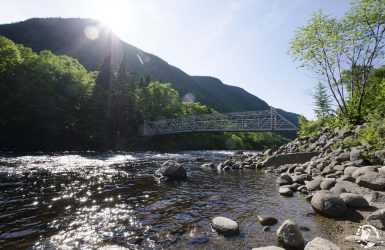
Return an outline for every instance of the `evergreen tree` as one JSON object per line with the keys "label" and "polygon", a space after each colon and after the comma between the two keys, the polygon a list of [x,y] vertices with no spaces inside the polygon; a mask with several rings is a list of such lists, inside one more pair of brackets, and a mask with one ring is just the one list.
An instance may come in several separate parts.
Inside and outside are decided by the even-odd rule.
{"label": "evergreen tree", "polygon": [[93,98],[93,105],[95,109],[93,110],[94,116],[94,122],[97,126],[97,131],[95,131],[96,142],[100,143],[106,147],[109,147],[111,143],[111,137],[113,137],[111,133],[113,125],[112,120],[112,97],[113,99],[112,90],[112,85],[114,78],[112,60],[110,55],[104,59],[103,63],[100,68],[96,81],[95,90]]}
{"label": "evergreen tree", "polygon": [[328,94],[326,86],[322,83],[320,82],[316,85],[314,95],[313,93],[315,107],[314,111],[316,115],[318,118],[323,117],[329,116],[330,115],[332,111],[331,104],[331,99],[329,95]]}

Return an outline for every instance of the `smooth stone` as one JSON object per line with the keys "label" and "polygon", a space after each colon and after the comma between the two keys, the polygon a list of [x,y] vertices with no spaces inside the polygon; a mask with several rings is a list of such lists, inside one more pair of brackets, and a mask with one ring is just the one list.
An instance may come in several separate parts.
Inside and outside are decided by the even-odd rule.
{"label": "smooth stone", "polygon": [[299,228],[297,224],[292,220],[286,220],[280,227],[277,231],[277,238],[278,244],[286,249],[303,249],[304,245],[304,239],[302,233]]}
{"label": "smooth stone", "polygon": [[371,225],[381,230],[384,230],[385,228],[385,209],[379,209],[367,217],[366,219],[370,225]]}
{"label": "smooth stone", "polygon": [[336,180],[329,178],[331,179],[326,178],[324,179],[323,179],[320,185],[320,188],[323,190],[328,190],[332,188],[336,184]]}
{"label": "smooth stone", "polygon": [[369,172],[378,172],[378,169],[376,167],[372,166],[363,166],[365,167],[360,167],[352,173],[352,177],[356,179],[360,176],[365,174]]}
{"label": "smooth stone", "polygon": [[368,172],[364,174],[357,177],[356,179],[356,183],[360,186],[368,188],[373,190],[380,191],[384,190],[385,188],[385,176],[379,173],[375,172]]}
{"label": "smooth stone", "polygon": [[350,167],[346,167],[344,170],[344,175],[352,176],[353,173],[358,169],[360,168],[353,166],[348,166]]}
{"label": "smooth stone", "polygon": [[280,247],[274,246],[266,246],[268,247],[264,247],[252,248],[252,250],[285,250],[285,249]]}
{"label": "smooth stone", "polygon": [[317,237],[315,238],[307,244],[304,250],[340,250],[340,247],[339,247],[330,241],[320,237]]}
{"label": "smooth stone", "polygon": [[261,224],[261,225],[266,226],[270,226],[274,225],[278,223],[278,220],[275,218],[271,216],[259,215],[258,214],[258,219]]}
{"label": "smooth stone", "polygon": [[349,175],[344,175],[340,176],[337,180],[337,182],[340,181],[345,181],[354,182],[355,180],[354,178]]}
{"label": "smooth stone", "polygon": [[339,163],[344,162],[350,160],[350,153],[343,153],[341,154],[334,159]]}
{"label": "smooth stone", "polygon": [[240,233],[238,223],[228,218],[219,216],[220,217],[215,217],[212,221],[212,228],[222,235],[228,236],[239,235]]}
{"label": "smooth stone", "polygon": [[336,194],[330,191],[323,190],[315,193],[315,194],[311,200],[311,204],[313,208],[314,211],[320,214],[325,216],[338,218],[341,217],[345,216],[347,213],[347,207],[344,201]]}
{"label": "smooth stone", "polygon": [[322,181],[323,178],[321,177],[317,178],[315,178],[315,179],[306,183],[307,190],[310,191],[315,191],[319,189],[320,189],[320,185]]}
{"label": "smooth stone", "polygon": [[289,185],[293,183],[292,177],[288,174],[284,173],[282,174],[277,178],[276,183],[281,186],[284,185]]}
{"label": "smooth stone", "polygon": [[280,187],[279,190],[279,192],[281,195],[290,197],[293,196],[293,191],[288,187]]}
{"label": "smooth stone", "polygon": [[367,200],[362,196],[357,194],[351,193],[344,193],[340,194],[340,196],[344,201],[346,203],[347,207],[354,208],[368,208],[369,206],[369,204]]}

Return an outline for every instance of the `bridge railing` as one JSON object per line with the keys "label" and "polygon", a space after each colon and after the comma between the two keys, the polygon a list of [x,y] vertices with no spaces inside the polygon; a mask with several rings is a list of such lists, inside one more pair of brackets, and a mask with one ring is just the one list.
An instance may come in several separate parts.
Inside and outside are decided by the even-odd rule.
{"label": "bridge railing", "polygon": [[273,107],[269,110],[265,110],[244,112],[224,113],[220,113],[201,115],[197,115],[173,118],[155,121],[146,121],[144,125],[143,135],[152,135],[159,134],[176,133],[200,131],[207,131],[205,132],[214,131],[228,132],[233,131],[280,131],[299,130],[296,126],[278,113]]}

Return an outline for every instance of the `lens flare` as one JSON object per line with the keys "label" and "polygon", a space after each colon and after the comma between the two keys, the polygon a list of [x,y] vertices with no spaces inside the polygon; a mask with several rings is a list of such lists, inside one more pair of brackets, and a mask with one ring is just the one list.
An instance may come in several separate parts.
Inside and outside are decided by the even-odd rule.
{"label": "lens flare", "polygon": [[95,40],[99,38],[99,31],[97,27],[91,25],[87,25],[84,29],[84,33],[87,38],[91,40]]}

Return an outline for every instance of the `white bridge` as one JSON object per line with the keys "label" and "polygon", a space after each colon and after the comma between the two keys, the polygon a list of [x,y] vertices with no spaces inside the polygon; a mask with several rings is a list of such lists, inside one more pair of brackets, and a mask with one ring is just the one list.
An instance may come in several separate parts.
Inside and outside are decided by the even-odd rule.
{"label": "white bridge", "polygon": [[269,110],[251,111],[246,112],[224,113],[218,113],[202,115],[187,116],[154,121],[145,121],[143,129],[143,135],[146,136],[161,134],[168,134],[188,132],[241,132],[246,131],[255,132],[278,131],[294,131],[298,130],[298,127],[278,113],[273,107]]}

